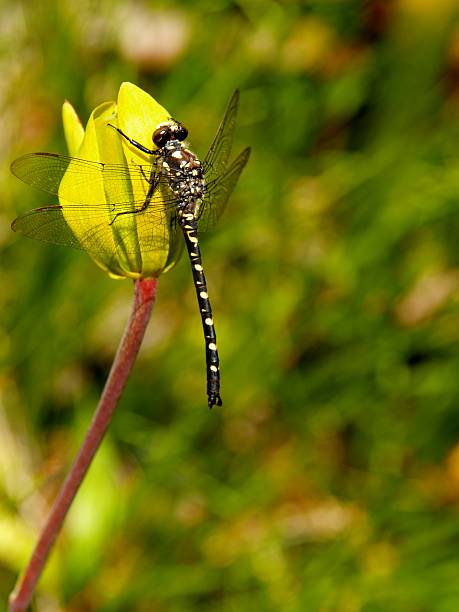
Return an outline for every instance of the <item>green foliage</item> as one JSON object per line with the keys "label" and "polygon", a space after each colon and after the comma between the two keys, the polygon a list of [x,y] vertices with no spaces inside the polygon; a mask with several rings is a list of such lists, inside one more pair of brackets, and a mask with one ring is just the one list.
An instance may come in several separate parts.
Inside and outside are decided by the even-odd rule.
{"label": "green foliage", "polygon": [[193,150],[205,153],[232,90],[243,90],[235,151],[250,143],[254,153],[218,229],[202,239],[221,359],[223,408],[206,410],[204,352],[190,269],[185,259],[161,280],[149,333],[104,445],[71,512],[37,598],[38,611],[59,602],[68,611],[275,611],[451,612],[459,609],[459,170],[459,20],[453,0],[259,2],[255,0],[136,3],[46,2],[1,7],[0,58],[3,85],[0,235],[0,592],[5,601],[89,422],[126,319],[133,291],[130,281],[111,281],[83,254],[20,239],[9,231],[10,220],[28,208],[50,203],[8,175],[7,162],[30,150],[66,151],[59,112],[65,97],[83,118],[103,100],[114,99],[122,81],[133,81],[187,125]]}

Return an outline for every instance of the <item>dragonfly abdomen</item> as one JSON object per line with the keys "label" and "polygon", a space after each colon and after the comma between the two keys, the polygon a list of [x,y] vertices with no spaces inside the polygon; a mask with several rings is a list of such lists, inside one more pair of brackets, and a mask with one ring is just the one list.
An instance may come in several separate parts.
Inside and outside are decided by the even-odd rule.
{"label": "dragonfly abdomen", "polygon": [[213,322],[211,304],[208,296],[206,280],[203,269],[201,256],[197,234],[197,223],[192,212],[184,212],[180,218],[180,223],[184,236],[190,260],[195,288],[204,332],[206,351],[207,385],[208,404],[210,408],[215,405],[222,406],[222,401],[219,393],[220,387],[219,357],[217,349],[215,328]]}

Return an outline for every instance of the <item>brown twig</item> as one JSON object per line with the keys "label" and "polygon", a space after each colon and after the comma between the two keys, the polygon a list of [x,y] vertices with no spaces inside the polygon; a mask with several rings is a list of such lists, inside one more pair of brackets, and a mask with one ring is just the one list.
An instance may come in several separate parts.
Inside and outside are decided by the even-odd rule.
{"label": "brown twig", "polygon": [[135,296],[133,308],[104,389],[94,416],[83,443],[67,477],[52,507],[30,560],[9,599],[9,612],[24,612],[30,603],[36,585],[40,577],[57,536],[61,530],[64,519],[98,449],[110,423],[118,401],[126,383],[139,349],[150,317],[156,294],[157,279],[135,280]]}

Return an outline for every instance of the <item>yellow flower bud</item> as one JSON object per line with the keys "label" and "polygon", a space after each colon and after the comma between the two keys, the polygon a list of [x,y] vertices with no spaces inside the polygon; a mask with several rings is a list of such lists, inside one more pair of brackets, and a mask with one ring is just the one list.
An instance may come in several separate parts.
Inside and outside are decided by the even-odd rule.
{"label": "yellow flower bud", "polygon": [[[175,228],[168,227],[166,210],[162,211],[162,204],[167,193],[159,188],[155,191],[154,210],[147,208],[142,212],[119,215],[120,210],[134,211],[141,207],[149,188],[147,179],[152,163],[152,157],[131,146],[110,124],[120,129],[132,139],[149,148],[155,148],[151,138],[159,123],[169,120],[170,114],[149,95],[132,83],[123,83],[120,88],[117,102],[107,102],[100,105],[93,111],[84,131],[72,106],[67,101],[63,107],[63,120],[66,139],[70,155],[78,159],[111,164],[121,164],[125,166],[124,175],[107,168],[107,172],[75,180],[78,161],[72,161],[59,186],[59,200],[65,220],[82,248],[88,252],[95,262],[113,277],[147,278],[156,277],[173,266],[181,253],[181,241],[177,240]],[[144,169],[145,176],[140,171],[140,164]]]}

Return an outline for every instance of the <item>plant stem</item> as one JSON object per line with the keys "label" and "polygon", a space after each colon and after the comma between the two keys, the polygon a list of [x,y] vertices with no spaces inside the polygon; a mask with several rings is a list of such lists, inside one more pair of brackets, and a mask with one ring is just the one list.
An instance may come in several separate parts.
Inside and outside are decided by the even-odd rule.
{"label": "plant stem", "polygon": [[30,603],[36,585],[40,577],[57,536],[61,530],[64,519],[99,447],[110,423],[118,401],[128,378],[141,344],[150,317],[156,294],[157,279],[135,280],[135,297],[132,311],[97,408],[83,443],[53,505],[28,564],[9,599],[9,612],[24,612]]}

